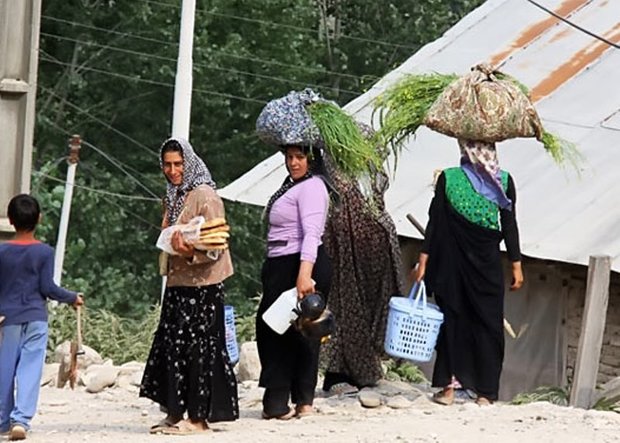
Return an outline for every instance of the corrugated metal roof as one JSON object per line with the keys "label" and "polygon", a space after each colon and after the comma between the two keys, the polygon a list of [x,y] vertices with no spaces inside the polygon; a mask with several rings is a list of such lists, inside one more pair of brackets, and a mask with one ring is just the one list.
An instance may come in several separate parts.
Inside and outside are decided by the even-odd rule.
{"label": "corrugated metal roof", "polygon": [[[492,62],[528,86],[546,128],[577,144],[585,159],[578,175],[574,170],[559,168],[536,141],[528,139],[512,140],[498,144],[500,162],[513,176],[517,185],[517,216],[520,226],[522,250],[526,256],[587,265],[589,255],[604,254],[613,256],[612,269],[620,273],[620,57],[620,51],[562,22],[524,0],[490,0],[464,18],[436,41],[425,46],[399,67],[385,76],[366,93],[350,103],[344,108],[362,122],[371,122],[373,99],[405,73],[439,72],[463,74],[473,65],[483,61]],[[408,142],[401,156],[386,197],[387,208],[394,219],[400,235],[419,238],[419,234],[405,217],[410,212],[425,225],[427,208],[432,197],[431,181],[434,170],[452,166],[458,162],[458,148],[454,139],[421,128]],[[539,0],[541,4],[578,25],[615,43],[620,43],[620,0]],[[277,154],[264,161],[220,192],[224,198],[263,206],[285,176],[282,156]]]}

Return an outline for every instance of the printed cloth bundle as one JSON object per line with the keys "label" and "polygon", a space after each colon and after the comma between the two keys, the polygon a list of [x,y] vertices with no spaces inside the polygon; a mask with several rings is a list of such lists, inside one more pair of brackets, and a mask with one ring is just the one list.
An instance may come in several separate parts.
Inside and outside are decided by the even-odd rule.
{"label": "printed cloth bundle", "polygon": [[419,126],[424,125],[436,131],[455,138],[482,141],[492,143],[519,137],[534,137],[542,143],[546,151],[559,163],[569,160],[575,167],[581,158],[574,145],[551,133],[544,130],[538,115],[528,96],[528,89],[515,79],[496,70],[487,64],[480,64],[473,67],[469,73],[461,77],[451,74],[438,73],[407,75],[402,80],[388,88],[375,99],[373,114],[377,112],[381,126],[376,135],[378,144],[390,145],[392,151],[397,152],[405,139],[416,132]]}
{"label": "printed cloth bundle", "polygon": [[456,138],[481,141],[492,143],[519,137],[534,137],[541,141],[543,130],[539,117],[532,103],[515,82],[506,78],[486,63],[473,67],[470,73],[456,80],[446,87],[430,108],[424,120],[424,124],[431,129]]}
{"label": "printed cloth bundle", "polygon": [[382,161],[379,153],[371,142],[366,138],[353,118],[344,112],[336,103],[326,100],[309,88],[299,92],[294,90],[285,96],[271,101],[263,108],[256,122],[256,134],[266,143],[281,149],[286,146],[314,147],[327,151],[339,170],[351,177],[359,177],[368,173],[374,168],[381,167]]}
{"label": "printed cloth bundle", "polygon": [[320,145],[322,141],[319,131],[305,107],[321,100],[320,96],[310,89],[306,89],[300,92],[292,91],[285,96],[271,101],[263,108],[256,122],[256,133],[265,143],[276,146],[294,145],[307,147]]}

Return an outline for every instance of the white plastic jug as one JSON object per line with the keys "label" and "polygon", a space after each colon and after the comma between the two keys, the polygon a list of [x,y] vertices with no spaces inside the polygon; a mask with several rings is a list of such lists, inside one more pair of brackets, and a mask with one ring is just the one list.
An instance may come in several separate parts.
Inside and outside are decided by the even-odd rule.
{"label": "white plastic jug", "polygon": [[284,334],[291,324],[298,316],[293,310],[297,305],[297,291],[296,286],[283,292],[269,308],[263,313],[262,317],[265,322],[269,326],[278,334]]}

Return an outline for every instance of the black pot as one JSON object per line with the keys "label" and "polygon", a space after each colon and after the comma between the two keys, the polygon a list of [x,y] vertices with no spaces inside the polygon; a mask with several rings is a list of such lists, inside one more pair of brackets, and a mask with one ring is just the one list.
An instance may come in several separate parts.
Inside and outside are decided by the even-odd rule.
{"label": "black pot", "polygon": [[306,320],[312,321],[318,319],[326,308],[325,302],[322,296],[318,293],[313,293],[307,295],[302,299],[298,303],[297,308],[295,312],[302,318]]}

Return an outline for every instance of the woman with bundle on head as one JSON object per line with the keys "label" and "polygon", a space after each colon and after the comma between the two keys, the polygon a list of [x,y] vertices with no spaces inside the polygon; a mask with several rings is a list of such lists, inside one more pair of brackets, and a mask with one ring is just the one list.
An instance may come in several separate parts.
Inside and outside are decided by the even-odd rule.
{"label": "woman with bundle on head", "polygon": [[[331,280],[331,264],[321,243],[327,217],[330,194],[337,208],[341,199],[324,161],[329,159],[332,170],[342,174],[342,178],[357,183],[357,178],[374,174],[381,165],[381,156],[363,134],[356,122],[335,103],[325,100],[311,90],[306,89],[269,102],[257,119],[257,133],[262,140],[284,151],[289,175],[280,189],[270,199],[266,209],[269,226],[267,257],[263,270],[263,295],[257,320],[257,338],[262,367],[260,385],[266,388],[263,404],[265,417],[291,418],[296,412],[299,417],[310,413],[317,377],[319,344],[317,340],[304,341],[298,331],[290,329],[282,336],[271,330],[261,317],[281,293],[295,286],[301,298],[317,289],[326,299]],[[290,392],[297,411],[288,409],[287,400]],[[333,332],[334,324],[333,319],[322,324],[326,328]]]}
{"label": "woman with bundle on head", "polygon": [[[209,431],[208,422],[229,421],[239,418],[236,380],[225,344],[224,305],[224,280],[234,273],[228,248],[221,248],[204,251],[185,241],[180,231],[176,231],[172,238],[172,247],[177,254],[168,257],[166,286],[160,320],[147,361],[139,395],[158,402],[167,415],[162,421],[151,428],[151,433],[183,435]],[[185,139],[171,138],[163,143],[160,156],[160,165],[168,183],[164,204],[163,228],[179,224],[185,224],[195,217],[203,216],[207,222],[224,217],[224,205],[215,191],[215,184],[207,167]]]}
{"label": "woman with bundle on head", "polygon": [[[396,228],[392,219],[385,209],[384,195],[389,185],[388,177],[383,168],[371,168],[370,173],[363,181],[366,185],[363,189],[359,182],[348,177],[338,170],[328,156],[325,163],[334,187],[339,196],[339,205],[330,211],[325,234],[325,245],[332,261],[333,271],[332,287],[330,293],[330,309],[338,320],[335,333],[324,348],[324,359],[327,365],[322,389],[331,395],[355,395],[361,387],[376,385],[382,376],[381,360],[387,321],[389,300],[392,295],[402,292],[402,264]],[[367,140],[373,136],[372,129],[366,125],[358,124]],[[376,148],[382,156],[387,155],[387,150]]]}
{"label": "woman with bundle on head", "polygon": [[[263,294],[258,310],[256,324],[257,343],[261,365],[260,386],[265,387],[263,402],[263,418],[289,419],[296,415],[303,416],[311,413],[318,373],[320,338],[308,338],[291,326],[282,336],[271,329],[262,318],[262,314],[272,305],[281,293],[296,286],[299,299],[317,291],[326,299],[329,292],[331,276],[331,266],[321,240],[324,231],[329,202],[327,186],[320,175],[322,159],[319,149],[292,145],[281,147],[289,174],[280,188],[269,200],[265,212],[268,221],[267,254],[262,271]],[[288,404],[290,398],[295,407],[291,409]]]}
{"label": "woman with bundle on head", "polygon": [[513,178],[499,167],[495,144],[459,139],[461,154],[461,166],[444,170],[437,179],[435,194],[429,209],[429,218],[423,248],[413,274],[416,282],[424,280],[429,292],[434,294],[444,316],[436,348],[437,354],[432,381],[433,386],[443,388],[433,398],[438,403],[448,405],[453,404],[455,387],[460,387],[476,392],[478,404],[485,405],[497,400],[504,353],[503,311],[504,301],[504,279],[499,244],[503,239],[512,265],[512,279],[511,290],[518,290],[523,284],[518,228],[515,215],[516,193]]}

